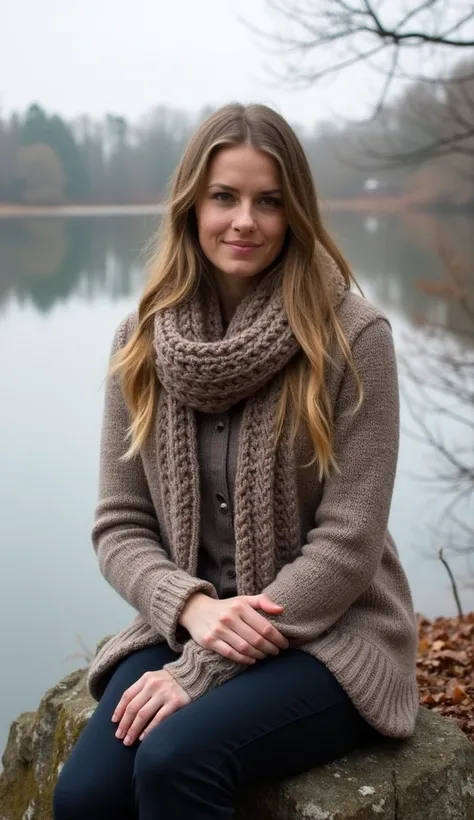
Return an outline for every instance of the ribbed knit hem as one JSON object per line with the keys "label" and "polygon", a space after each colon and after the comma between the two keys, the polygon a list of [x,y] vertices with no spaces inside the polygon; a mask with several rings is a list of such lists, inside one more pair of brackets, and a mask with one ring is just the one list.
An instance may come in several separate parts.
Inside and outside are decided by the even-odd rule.
{"label": "ribbed knit hem", "polygon": [[132,624],[111,637],[102,647],[92,660],[88,671],[87,684],[90,696],[98,702],[102,696],[111,670],[122,660],[133,652],[164,642],[163,638],[152,629],[139,615]]}
{"label": "ribbed knit hem", "polygon": [[163,669],[169,672],[194,701],[198,698],[215,687],[229,680],[248,668],[248,666],[225,658],[212,650],[205,649],[191,639],[185,645],[180,658],[168,664],[164,665]]}
{"label": "ribbed knit hem", "polygon": [[343,634],[333,630],[331,633],[299,647],[319,659],[331,671],[350,698],[356,708],[366,721],[382,734],[397,738],[409,737],[413,733],[418,711],[419,699],[414,660],[412,669],[402,670],[393,663],[379,647],[357,634],[347,632]]}
{"label": "ribbed knit hem", "polygon": [[190,596],[196,592],[202,592],[217,599],[217,592],[211,583],[191,576],[183,570],[178,570],[167,573],[159,584],[157,588],[151,604],[151,610],[152,622],[164,637],[171,649],[180,653],[185,643],[179,641],[176,634],[178,625],[178,619],[185,604]]}

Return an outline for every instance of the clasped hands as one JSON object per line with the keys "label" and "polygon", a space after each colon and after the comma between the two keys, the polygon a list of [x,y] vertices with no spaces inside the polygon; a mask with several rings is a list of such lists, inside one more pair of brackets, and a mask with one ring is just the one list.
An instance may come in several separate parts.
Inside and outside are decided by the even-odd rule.
{"label": "clasped hands", "polygon": [[[258,610],[274,615],[280,615],[285,608],[275,603],[264,593],[253,596],[238,596],[222,600],[216,600],[205,594],[198,592],[189,597],[179,617],[179,623],[186,628],[192,638],[200,645],[238,663],[249,665],[270,655],[278,655],[280,649],[288,649],[288,640]],[[124,692],[112,716],[112,721],[118,724],[116,737],[128,747],[138,739],[143,740],[149,732],[171,714],[191,702],[191,698],[170,673],[164,670],[146,672],[141,678]]]}

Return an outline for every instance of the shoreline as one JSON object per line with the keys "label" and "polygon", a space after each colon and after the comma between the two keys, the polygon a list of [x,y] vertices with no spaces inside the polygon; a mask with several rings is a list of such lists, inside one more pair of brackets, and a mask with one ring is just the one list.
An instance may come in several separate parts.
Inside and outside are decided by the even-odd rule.
{"label": "shoreline", "polygon": [[162,215],[167,207],[161,203],[149,205],[86,205],[72,204],[56,206],[33,206],[4,204],[0,203],[0,218],[45,217],[53,216],[72,217],[132,215]]}
{"label": "shoreline", "polygon": [[[161,216],[166,210],[166,203],[122,205],[67,204],[54,206],[0,203],[0,219],[32,217],[44,217],[57,216],[66,217],[156,215]],[[320,199],[322,211],[380,213],[402,213],[408,209],[419,210],[428,205],[411,197],[362,197],[358,198]]]}

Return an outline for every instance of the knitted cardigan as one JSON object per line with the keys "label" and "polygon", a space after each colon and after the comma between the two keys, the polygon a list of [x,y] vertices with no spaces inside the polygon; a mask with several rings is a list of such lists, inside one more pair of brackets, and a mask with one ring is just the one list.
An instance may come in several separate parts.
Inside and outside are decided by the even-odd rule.
{"label": "knitted cardigan", "polygon": [[[328,369],[327,383],[333,411],[335,451],[340,471],[321,483],[314,465],[306,466],[314,454],[308,431],[300,427],[295,446],[298,497],[302,536],[300,553],[280,569],[273,581],[262,590],[285,608],[283,615],[271,618],[293,646],[312,654],[331,670],[362,716],[382,734],[403,739],[413,732],[419,705],[415,671],[417,637],[415,616],[409,588],[395,545],[387,529],[398,452],[399,412],[396,362],[390,325],[383,313],[361,297],[348,291],[339,303],[338,316],[348,340],[363,385],[364,399],[358,414],[351,413],[357,401],[356,384],[337,347],[331,352],[334,362]],[[99,499],[92,538],[102,573],[111,585],[138,613],[132,624],[106,642],[91,663],[88,680],[90,694],[99,700],[111,669],[131,652],[165,640],[180,656],[165,667],[194,700],[248,668],[202,647],[192,639],[184,640],[177,620],[188,597],[198,590],[217,598],[215,587],[207,580],[194,577],[180,567],[165,534],[163,497],[156,457],[156,431],[152,431],[139,456],[128,462],[118,460],[128,447],[125,436],[130,420],[117,376],[107,379],[101,443]],[[112,346],[112,354],[126,343],[136,318],[132,314],[119,325]]]}

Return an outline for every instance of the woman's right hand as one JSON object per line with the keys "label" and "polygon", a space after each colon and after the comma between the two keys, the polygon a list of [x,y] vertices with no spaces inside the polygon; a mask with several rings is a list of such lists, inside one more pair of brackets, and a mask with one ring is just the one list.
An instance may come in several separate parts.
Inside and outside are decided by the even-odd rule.
{"label": "woman's right hand", "polygon": [[190,596],[179,616],[179,623],[185,627],[195,641],[204,648],[210,649],[227,658],[243,664],[251,664],[270,655],[278,655],[280,649],[286,649],[290,644],[274,625],[256,610],[260,609],[268,614],[279,615],[285,608],[275,603],[264,593],[253,596],[238,596],[221,600],[216,600],[205,594],[198,592]]}

